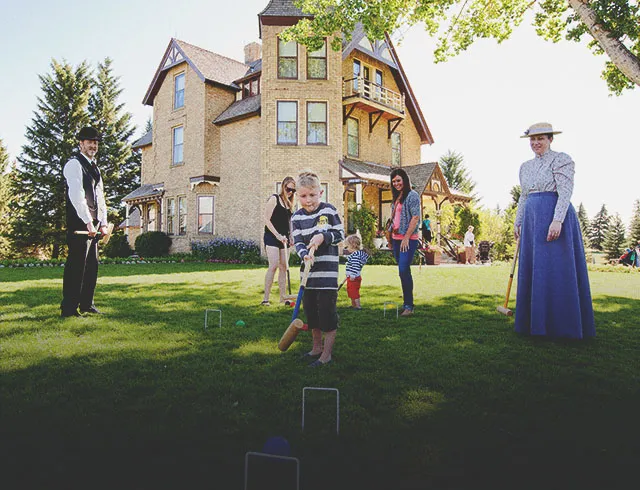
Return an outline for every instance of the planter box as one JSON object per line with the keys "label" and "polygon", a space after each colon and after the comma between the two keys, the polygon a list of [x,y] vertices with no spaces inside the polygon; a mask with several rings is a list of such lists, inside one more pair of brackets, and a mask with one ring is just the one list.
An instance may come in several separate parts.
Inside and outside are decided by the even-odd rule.
{"label": "planter box", "polygon": [[431,252],[427,251],[426,253],[425,251],[425,261],[427,265],[439,265],[441,262],[441,255],[443,255],[439,252]]}

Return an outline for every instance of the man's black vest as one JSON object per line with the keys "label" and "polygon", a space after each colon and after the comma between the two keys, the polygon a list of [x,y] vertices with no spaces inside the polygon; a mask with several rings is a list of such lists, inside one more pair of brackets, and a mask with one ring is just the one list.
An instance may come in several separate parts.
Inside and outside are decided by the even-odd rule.
{"label": "man's black vest", "polygon": [[[83,155],[79,153],[73,157],[79,161],[82,171],[82,181],[86,202],[93,220],[96,221],[98,216],[98,210],[96,192],[96,188],[101,178],[100,174],[96,166],[91,164]],[[67,230],[71,231],[86,230],[87,226],[82,219],[80,219],[69,197],[69,189],[65,180],[66,212],[66,216]]]}

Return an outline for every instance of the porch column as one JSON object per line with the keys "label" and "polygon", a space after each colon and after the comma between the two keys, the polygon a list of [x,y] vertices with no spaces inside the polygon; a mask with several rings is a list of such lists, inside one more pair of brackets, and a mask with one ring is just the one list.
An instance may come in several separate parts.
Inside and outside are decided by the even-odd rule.
{"label": "porch column", "polygon": [[362,183],[357,183],[355,184],[355,188],[356,200],[355,198],[356,205],[356,209],[360,209],[362,205],[363,201],[363,187]]}
{"label": "porch column", "polygon": [[125,223],[124,234],[128,236],[128,232],[130,223],[130,207],[128,203],[125,203]]}
{"label": "porch column", "polygon": [[441,243],[441,216],[442,212],[441,207],[441,203],[436,203],[436,215],[437,219],[436,228],[437,233],[436,238],[436,242],[439,247]]}

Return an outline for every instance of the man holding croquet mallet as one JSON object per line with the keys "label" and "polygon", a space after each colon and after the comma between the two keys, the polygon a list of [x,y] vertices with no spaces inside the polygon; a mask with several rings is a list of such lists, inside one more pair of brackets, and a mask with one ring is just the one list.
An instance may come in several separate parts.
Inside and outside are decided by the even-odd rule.
{"label": "man holding croquet mallet", "polygon": [[97,130],[91,127],[83,127],[77,135],[80,151],[65,164],[63,174],[65,178],[66,216],[68,253],[63,276],[63,299],[61,305],[61,317],[81,316],[80,313],[100,314],[100,312],[93,303],[98,271],[98,232],[103,236],[109,233],[106,205],[103,188],[103,180],[96,164],[96,156],[101,138]]}
{"label": "man holding croquet mallet", "polygon": [[[337,310],[337,301],[339,258],[338,244],[344,240],[344,229],[336,208],[332,205],[320,201],[323,192],[317,175],[310,172],[303,172],[298,177],[296,187],[300,209],[293,214],[291,221],[295,248],[303,263],[301,270],[304,270],[305,263],[311,261],[312,266],[309,272],[303,299],[303,306],[308,326],[312,333],[313,342],[312,350],[303,355],[304,360],[315,360],[308,366],[313,367],[323,366],[332,362],[332,349],[334,344],[339,321]],[[316,249],[314,254],[309,253],[309,249]]]}
{"label": "man holding croquet mallet", "polygon": [[560,338],[582,339],[595,336],[594,317],[582,236],[580,226],[575,210],[570,201],[573,192],[575,165],[570,156],[565,153],[552,151],[550,147],[556,133],[550,123],[538,123],[529,127],[521,138],[528,138],[535,157],[523,163],[519,169],[521,192],[514,227],[514,234],[520,245],[515,321],[515,332],[527,335]]}

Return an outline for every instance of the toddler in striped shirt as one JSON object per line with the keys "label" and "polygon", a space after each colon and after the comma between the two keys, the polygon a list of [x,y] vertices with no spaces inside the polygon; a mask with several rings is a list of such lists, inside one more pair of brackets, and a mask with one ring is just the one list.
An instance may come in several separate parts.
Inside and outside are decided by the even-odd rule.
{"label": "toddler in striped shirt", "polygon": [[360,295],[360,288],[362,279],[361,274],[362,269],[368,260],[369,256],[362,248],[361,244],[361,240],[359,236],[354,234],[348,236],[345,240],[345,246],[349,254],[347,258],[346,272],[347,292],[352,304],[351,309],[361,310]]}

